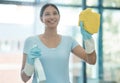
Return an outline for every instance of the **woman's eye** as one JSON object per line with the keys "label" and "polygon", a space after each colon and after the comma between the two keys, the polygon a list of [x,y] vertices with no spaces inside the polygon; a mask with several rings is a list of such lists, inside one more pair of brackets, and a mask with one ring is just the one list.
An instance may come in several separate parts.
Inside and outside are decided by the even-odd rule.
{"label": "woman's eye", "polygon": [[56,12],[52,14],[57,15],[59,14]]}
{"label": "woman's eye", "polygon": [[58,14],[57,12],[52,12],[54,13],[49,14],[51,13],[45,13],[45,16],[55,15],[59,15]]}
{"label": "woman's eye", "polygon": [[44,15],[46,16],[51,15],[48,13],[46,14]]}

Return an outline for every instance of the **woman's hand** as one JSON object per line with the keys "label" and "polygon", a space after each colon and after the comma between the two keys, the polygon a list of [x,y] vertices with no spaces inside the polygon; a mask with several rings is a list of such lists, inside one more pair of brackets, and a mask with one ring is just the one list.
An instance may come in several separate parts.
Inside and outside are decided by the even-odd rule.
{"label": "woman's hand", "polygon": [[92,38],[92,34],[91,34],[84,29],[84,25],[83,22],[80,22],[80,28],[82,36],[84,41]]}
{"label": "woman's hand", "polygon": [[23,70],[24,72],[27,76],[31,76],[33,74],[34,70],[34,66],[35,58],[40,58],[41,54],[41,52],[37,45],[34,45],[30,50],[28,54],[27,54],[25,66]]}
{"label": "woman's hand", "polygon": [[37,46],[39,45],[34,45],[30,50],[28,54],[28,57],[32,59],[39,58],[41,55],[41,51],[39,47]]}
{"label": "woman's hand", "polygon": [[83,22],[80,22],[81,33],[85,44],[85,50],[87,54],[90,54],[95,50],[95,46],[94,41],[92,37],[92,34],[91,34],[84,29],[84,25]]}

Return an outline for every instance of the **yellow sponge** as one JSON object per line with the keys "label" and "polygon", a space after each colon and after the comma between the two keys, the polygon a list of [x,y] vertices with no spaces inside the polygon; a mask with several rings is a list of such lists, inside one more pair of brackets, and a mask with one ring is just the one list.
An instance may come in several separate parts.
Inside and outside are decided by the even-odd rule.
{"label": "yellow sponge", "polygon": [[84,10],[80,13],[79,18],[79,24],[77,25],[80,25],[80,21],[82,21],[84,25],[85,30],[92,34],[97,33],[99,29],[100,23],[100,14],[96,13],[97,12],[92,12],[92,9],[90,8],[88,8]]}

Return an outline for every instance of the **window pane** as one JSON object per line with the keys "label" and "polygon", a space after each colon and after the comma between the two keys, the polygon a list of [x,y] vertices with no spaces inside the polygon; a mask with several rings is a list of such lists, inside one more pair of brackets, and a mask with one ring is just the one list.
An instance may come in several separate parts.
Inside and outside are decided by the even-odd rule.
{"label": "window pane", "polygon": [[98,4],[98,2],[97,4],[98,0],[87,0],[86,2],[87,6],[97,6]]}
{"label": "window pane", "polygon": [[0,12],[1,10],[0,15],[0,23],[5,23],[20,24],[33,24],[34,18],[34,13],[33,12],[34,10],[32,6],[24,6],[10,5],[6,5],[0,4]]}
{"label": "window pane", "polygon": [[14,1],[25,2],[35,2],[35,0],[1,0],[4,1]]}
{"label": "window pane", "polygon": [[61,4],[72,4],[77,5],[81,5],[82,0],[50,0],[49,2]]}
{"label": "window pane", "polygon": [[103,6],[108,7],[120,7],[120,0],[103,0]]}
{"label": "window pane", "polygon": [[67,35],[75,36],[79,30],[77,29],[79,29],[78,26],[78,20],[79,14],[81,10],[78,6],[78,8],[67,7],[63,7],[59,6],[61,16],[59,25],[58,30],[59,33]]}
{"label": "window pane", "polygon": [[104,10],[103,16],[104,20],[103,25],[103,32],[104,30],[103,35],[104,33],[103,40],[104,40],[103,44],[104,48],[103,47],[104,55],[104,74],[105,80],[113,80],[119,83],[120,81],[119,77],[120,78],[119,70],[120,72],[120,25],[119,21],[120,17],[120,13],[119,11],[115,11],[111,10],[113,11],[106,10],[105,12]]}

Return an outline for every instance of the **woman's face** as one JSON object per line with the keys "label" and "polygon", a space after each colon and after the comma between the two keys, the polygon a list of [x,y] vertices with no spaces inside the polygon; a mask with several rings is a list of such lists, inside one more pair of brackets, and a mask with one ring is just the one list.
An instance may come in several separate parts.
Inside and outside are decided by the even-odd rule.
{"label": "woman's face", "polygon": [[55,27],[56,28],[58,24],[60,17],[59,13],[58,12],[54,7],[50,6],[48,6],[43,13],[43,16],[41,18],[42,21],[45,25],[45,27],[49,27],[54,28]]}

